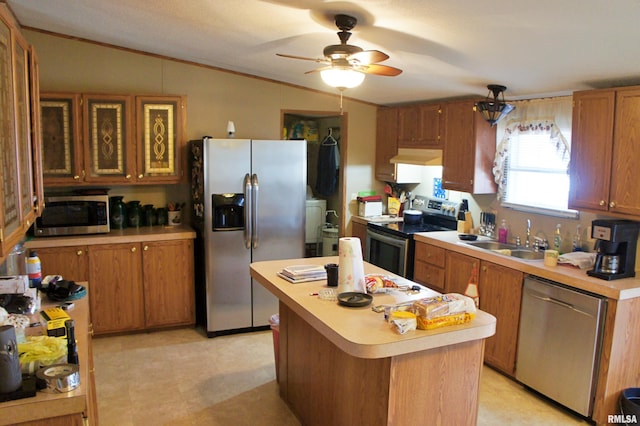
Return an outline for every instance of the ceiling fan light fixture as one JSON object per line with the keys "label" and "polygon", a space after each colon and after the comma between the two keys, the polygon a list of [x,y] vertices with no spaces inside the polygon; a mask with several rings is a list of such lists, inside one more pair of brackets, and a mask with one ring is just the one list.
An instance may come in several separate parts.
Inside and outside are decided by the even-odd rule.
{"label": "ceiling fan light fixture", "polygon": [[[506,86],[491,84],[487,86],[489,92],[485,100],[477,102],[476,106],[485,120],[493,126],[512,111],[515,107],[511,104],[507,104],[504,100],[503,92],[506,90]],[[502,95],[501,100],[498,96]]]}
{"label": "ceiling fan light fixture", "polygon": [[350,67],[330,67],[332,68],[324,69],[320,72],[322,80],[328,85],[342,90],[357,87],[364,81],[365,74]]}

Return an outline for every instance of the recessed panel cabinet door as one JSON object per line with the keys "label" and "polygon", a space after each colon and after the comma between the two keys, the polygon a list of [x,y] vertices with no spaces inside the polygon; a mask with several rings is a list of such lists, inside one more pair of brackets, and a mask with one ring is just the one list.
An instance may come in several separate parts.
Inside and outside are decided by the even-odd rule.
{"label": "recessed panel cabinet door", "polygon": [[125,243],[121,244],[108,244],[89,247],[89,285],[91,314],[95,333],[99,334],[143,329],[145,317],[144,308],[143,282],[139,243]]}
{"label": "recessed panel cabinet door", "polygon": [[88,246],[70,246],[68,247],[61,247],[43,248],[35,249],[41,261],[43,277],[47,275],[61,275],[64,279],[79,282],[89,281],[89,269]]}
{"label": "recessed panel cabinet door", "polygon": [[138,160],[136,180],[140,183],[150,182],[165,183],[176,183],[182,178],[186,165],[186,153],[182,150],[187,148],[183,142],[184,122],[186,103],[186,98],[179,96],[136,96],[136,102],[137,156]]}
{"label": "recessed panel cabinet door", "polygon": [[0,207],[0,255],[6,254],[19,240],[22,234],[20,212],[20,199],[18,167],[18,155],[16,139],[14,98],[14,87],[12,67],[12,48],[10,28],[0,15],[0,112],[0,165],[2,173]]}
{"label": "recessed panel cabinet door", "polygon": [[85,127],[84,132],[85,143],[84,162],[86,168],[85,173],[85,181],[106,183],[123,184],[129,183],[135,180],[135,149],[133,141],[133,135],[129,134],[132,127],[132,101],[130,96],[122,95],[82,95]]}
{"label": "recessed panel cabinet door", "polygon": [[80,96],[72,93],[42,93],[40,100],[42,147],[42,173],[45,186],[66,185],[72,185],[82,182],[82,148],[80,130]]}
{"label": "recessed panel cabinet door", "polygon": [[145,287],[144,291],[146,326],[150,328],[159,326],[193,324],[195,320],[195,292],[193,254],[193,240],[174,240],[142,243],[142,256]]}

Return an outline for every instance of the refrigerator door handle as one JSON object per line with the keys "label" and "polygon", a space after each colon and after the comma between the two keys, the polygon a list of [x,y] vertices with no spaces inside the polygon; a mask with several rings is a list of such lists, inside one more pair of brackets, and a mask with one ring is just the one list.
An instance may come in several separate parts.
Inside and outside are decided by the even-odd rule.
{"label": "refrigerator door handle", "polygon": [[250,249],[252,240],[252,216],[251,211],[253,204],[252,195],[251,180],[251,176],[247,173],[244,178],[243,184],[244,190],[245,203],[244,216],[244,241],[246,249]]}
{"label": "refrigerator door handle", "polygon": [[258,247],[259,243],[258,211],[259,207],[259,183],[257,174],[253,174],[251,178],[252,199],[251,214],[252,242],[252,246],[254,249]]}

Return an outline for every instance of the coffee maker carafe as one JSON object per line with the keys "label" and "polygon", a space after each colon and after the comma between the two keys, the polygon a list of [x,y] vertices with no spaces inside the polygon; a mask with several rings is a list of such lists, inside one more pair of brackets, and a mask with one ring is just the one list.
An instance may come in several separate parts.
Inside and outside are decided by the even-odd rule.
{"label": "coffee maker carafe", "polygon": [[640,227],[640,222],[625,220],[594,220],[592,223],[592,238],[596,239],[595,248],[597,253],[593,270],[587,271],[587,274],[601,279],[610,280],[631,277],[635,277],[635,262],[638,234]]}

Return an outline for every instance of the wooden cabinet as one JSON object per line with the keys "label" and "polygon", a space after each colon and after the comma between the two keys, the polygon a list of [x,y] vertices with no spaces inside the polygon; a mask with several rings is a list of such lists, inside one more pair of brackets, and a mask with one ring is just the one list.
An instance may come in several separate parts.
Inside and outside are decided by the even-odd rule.
{"label": "wooden cabinet", "polygon": [[445,293],[445,261],[446,257],[444,249],[422,242],[415,242],[414,281],[422,284],[432,289],[441,293]]}
{"label": "wooden cabinet", "polygon": [[485,349],[485,362],[509,375],[515,375],[516,354],[523,280],[524,276],[522,272],[493,263],[455,252],[446,251],[446,293],[450,292],[464,294],[471,274],[474,268],[479,268],[479,278],[478,289],[480,296],[480,309],[497,317],[496,334],[486,340]]}
{"label": "wooden cabinet", "polygon": [[398,107],[398,148],[422,148],[437,149],[441,148],[440,125],[440,104],[436,103],[429,103]]}
{"label": "wooden cabinet", "polygon": [[78,282],[84,282],[89,281],[89,265],[88,246],[70,246],[67,247],[43,248],[35,249],[41,261],[43,277],[49,275],[60,275],[65,279]]}
{"label": "wooden cabinet", "polygon": [[635,153],[635,148],[640,142],[640,86],[624,88],[575,92],[573,96],[574,102],[572,124],[572,138],[569,208],[636,216],[640,216],[640,194],[636,191],[630,191],[629,188],[635,187],[640,177],[640,159]]}
{"label": "wooden cabinet", "polygon": [[397,165],[390,162],[391,158],[397,154],[398,150],[398,139],[397,130],[398,112],[397,108],[378,108],[377,112],[376,131],[376,148],[375,173],[376,179],[386,182],[394,182],[396,179],[396,173]]}
{"label": "wooden cabinet", "polygon": [[31,61],[29,45],[21,34],[17,23],[4,5],[0,5],[0,94],[0,155],[0,173],[2,177],[0,187],[0,259],[7,255],[13,247],[20,241],[39,213],[35,208],[41,201],[34,199],[36,181],[34,177],[41,172],[33,162],[31,131],[31,99],[32,91],[30,74],[37,74],[37,70],[30,68],[37,65],[37,61]]}
{"label": "wooden cabinet", "polygon": [[500,265],[486,261],[481,261],[479,283],[480,301],[480,309],[491,314],[497,318],[495,335],[488,338],[485,342],[485,362],[511,376],[515,375],[516,355],[519,325],[520,311],[524,274],[520,271],[504,267]]}
{"label": "wooden cabinet", "polygon": [[442,188],[475,194],[495,193],[497,189],[492,171],[496,148],[496,129],[487,123],[476,110],[474,99],[442,103],[442,114],[441,129],[444,149],[443,154],[443,169]]}
{"label": "wooden cabinet", "polygon": [[191,324],[195,316],[195,297],[193,251],[193,240],[174,240],[172,241],[150,242],[142,244],[142,259],[144,283],[145,326],[149,328],[163,326]]}
{"label": "wooden cabinet", "polygon": [[89,252],[89,280],[90,304],[93,327],[95,334],[139,330],[144,328],[145,322],[144,300],[140,243],[122,243],[120,244],[104,244],[91,246]]}
{"label": "wooden cabinet", "polygon": [[176,239],[141,242],[34,248],[42,262],[43,275],[60,275],[66,279],[78,282],[87,281],[89,285],[93,329],[96,334],[104,334],[179,325],[187,325],[195,323],[194,266],[193,239]]}
{"label": "wooden cabinet", "polygon": [[118,185],[135,184],[169,184],[183,182],[186,166],[186,143],[184,139],[186,96],[144,96],[103,94],[43,93],[41,97],[42,134],[44,182],[45,186],[54,186],[110,184]]}
{"label": "wooden cabinet", "polygon": [[361,243],[361,248],[363,252],[363,258],[365,258],[366,243],[367,233],[367,225],[358,222],[352,221],[352,236],[360,239]]}

